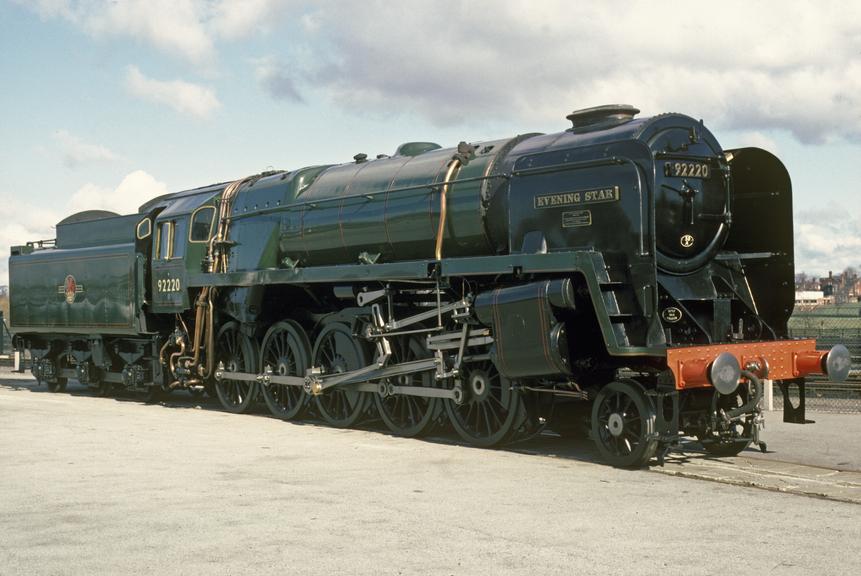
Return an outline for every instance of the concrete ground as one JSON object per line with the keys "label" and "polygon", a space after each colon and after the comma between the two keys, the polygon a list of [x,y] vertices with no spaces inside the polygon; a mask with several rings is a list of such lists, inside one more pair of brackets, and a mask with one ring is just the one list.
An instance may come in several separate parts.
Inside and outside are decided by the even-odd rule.
{"label": "concrete ground", "polygon": [[861,413],[853,414],[836,414],[807,411],[807,419],[814,422],[807,424],[798,424],[784,423],[782,419],[782,411],[765,412],[765,427],[762,433],[762,438],[767,444],[768,452],[763,454],[758,450],[750,448],[743,454],[750,457],[812,465],[843,470],[861,471],[861,451],[857,439],[861,437]]}
{"label": "concrete ground", "polygon": [[[179,395],[162,405],[147,405],[133,398],[98,398],[70,384],[70,394],[51,394],[27,377],[0,372],[0,574],[208,574],[393,574],[686,574],[861,574],[861,505],[637,470],[620,470],[598,464],[589,445],[545,437],[508,450],[477,450],[450,442],[398,439],[373,430],[336,430],[312,424],[286,423],[260,415],[233,416]],[[784,460],[805,451],[818,452],[821,466],[845,462],[857,468],[858,450],[844,420],[813,425],[786,429],[769,419],[766,438],[773,453],[762,456]],[[725,467],[770,461],[745,457],[720,463]]]}

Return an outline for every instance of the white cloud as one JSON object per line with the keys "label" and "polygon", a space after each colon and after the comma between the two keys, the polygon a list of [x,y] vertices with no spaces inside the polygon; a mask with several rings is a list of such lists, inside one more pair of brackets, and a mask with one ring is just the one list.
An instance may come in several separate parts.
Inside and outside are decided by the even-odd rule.
{"label": "white cloud", "polygon": [[136,213],[140,205],[157,196],[168,193],[167,186],[143,170],[137,170],[127,174],[115,188],[101,186],[88,182],[72,195],[68,203],[66,213],[72,213],[80,211],[97,209],[113,211],[122,214]]}
{"label": "white cloud", "polygon": [[800,212],[795,215],[795,241],[796,271],[816,275],[826,275],[829,270],[839,272],[850,266],[861,268],[861,213],[841,205],[831,204],[817,210]]}
{"label": "white cloud", "polygon": [[744,130],[742,131],[737,131],[721,138],[721,144],[726,149],[746,147],[757,147],[768,151],[778,156],[780,155],[780,150],[777,141],[761,131],[750,131]]}
{"label": "white cloud", "polygon": [[206,64],[213,59],[215,52],[213,42],[203,22],[208,4],[199,0],[37,0],[16,0],[34,9],[44,18],[62,18],[96,38],[115,37],[127,37],[146,42],[169,55],[178,55],[195,64]]}
{"label": "white cloud", "polygon": [[413,112],[441,125],[474,125],[515,116],[525,125],[565,126],[564,115],[576,108],[615,102],[633,103],[648,114],[671,110],[694,114],[721,130],[787,131],[803,143],[819,143],[842,139],[861,141],[861,3],[795,0],[777,3],[727,0],[705,17],[701,9],[679,0],[664,2],[658,11],[651,0],[627,0],[608,6],[604,1],[578,1],[574,10],[569,0],[513,0],[493,2],[491,18],[486,4],[446,0],[434,2],[368,0],[361,2],[286,0],[18,0],[47,18],[64,19],[95,37],[129,37],[203,67],[215,63],[219,43],[278,33],[282,62],[257,73],[262,87],[273,95],[312,94],[351,111],[386,116]]}
{"label": "white cloud", "polygon": [[74,169],[83,164],[94,162],[112,161],[117,159],[118,157],[114,152],[104,146],[85,142],[78,137],[65,130],[58,130],[53,133],[53,138],[57,143],[63,156],[63,160],[67,167]]}
{"label": "white cloud", "polygon": [[125,84],[128,91],[134,95],[148,101],[169,106],[178,112],[191,115],[200,118],[206,118],[222,105],[212,89],[196,84],[180,80],[163,81],[147,77],[135,66],[130,66],[127,70]]}
{"label": "white cloud", "polygon": [[0,193],[0,240],[0,285],[8,285],[8,262],[11,246],[24,244],[28,241],[32,241],[55,238],[55,233],[52,226],[62,217],[48,208],[38,207],[22,201],[18,195]]}
{"label": "white cloud", "polygon": [[11,246],[24,244],[29,241],[52,239],[56,237],[55,224],[63,218],[79,211],[100,209],[125,214],[136,213],[140,205],[153,198],[168,193],[168,187],[143,170],[137,170],[127,174],[115,188],[99,186],[91,183],[86,184],[73,194],[65,206],[57,210],[22,202],[19,195],[0,193],[0,220],[3,224],[0,228],[0,285],[8,285],[8,258]]}
{"label": "white cloud", "polygon": [[216,57],[216,43],[218,39],[238,40],[254,33],[265,33],[299,1],[294,0],[13,0],[41,14],[44,19],[62,19],[95,38],[130,38],[146,43],[171,56],[177,56],[195,65],[211,66]]}
{"label": "white cloud", "polygon": [[286,14],[290,8],[299,2],[287,0],[224,0],[211,3],[212,14],[209,21],[210,27],[214,33],[221,37],[233,40],[245,37],[255,32],[268,32],[270,27]]}
{"label": "white cloud", "polygon": [[431,3],[368,1],[360,3],[322,2],[302,20],[311,50],[305,64],[304,84],[347,109],[373,112],[413,111],[441,124],[482,123],[506,116],[522,117],[524,124],[565,124],[564,115],[573,109],[615,102],[632,103],[648,114],[670,111],[689,112],[722,129],[758,131],[787,130],[804,143],[818,143],[837,138],[861,140],[861,4],[829,2],[725,2],[705,18],[687,2],[666,2],[657,11],[652,1],[630,1],[608,7],[604,2],[578,2],[575,10],[567,0],[495,2],[492,19],[487,17],[487,5],[450,0]]}

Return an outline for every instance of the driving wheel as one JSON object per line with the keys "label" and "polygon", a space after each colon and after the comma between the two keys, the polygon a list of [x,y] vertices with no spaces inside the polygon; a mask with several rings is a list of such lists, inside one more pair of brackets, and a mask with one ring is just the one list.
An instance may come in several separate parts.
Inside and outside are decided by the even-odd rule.
{"label": "driving wheel", "polygon": [[[325,326],[316,339],[312,356],[312,365],[323,369],[323,375],[328,375],[347,372],[367,366],[367,356],[363,344],[356,339],[347,325],[338,322],[334,322]],[[330,425],[337,427],[348,427],[357,423],[368,406],[368,394],[336,386],[315,397],[316,407],[321,418]]]}
{"label": "driving wheel", "polygon": [[[275,324],[267,332],[261,347],[260,373],[262,373],[268,368],[272,370],[272,374],[278,376],[292,376],[303,377],[310,364],[310,345],[302,327],[293,321],[283,321]],[[307,397],[302,386],[295,386],[270,383],[261,387],[262,394],[268,408],[274,416],[287,420],[295,418],[300,415],[307,403]]]}
{"label": "driving wheel", "polygon": [[[257,365],[254,345],[251,339],[240,331],[238,323],[234,322],[229,322],[220,329],[216,341],[216,352],[215,365],[222,363],[225,371],[249,373],[256,369]],[[223,379],[215,382],[215,390],[222,407],[227,411],[233,413],[243,413],[248,411],[253,405],[258,392],[257,383],[253,381]]]}

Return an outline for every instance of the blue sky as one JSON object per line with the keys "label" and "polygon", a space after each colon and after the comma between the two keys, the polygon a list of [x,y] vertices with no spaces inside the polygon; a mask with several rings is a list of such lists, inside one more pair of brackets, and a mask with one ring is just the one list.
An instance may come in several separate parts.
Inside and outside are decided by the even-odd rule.
{"label": "blue sky", "polygon": [[[861,265],[861,203],[858,198],[861,151],[861,4],[840,2],[723,2],[718,11],[713,3],[683,2],[492,2],[346,2],[282,0],[0,0],[0,251],[6,255],[10,244],[53,236],[52,224],[74,211],[95,207],[130,212],[152,195],[240,177],[267,169],[349,161],[355,153],[391,153],[403,141],[430,140],[446,145],[536,131],[553,132],[567,128],[566,114],[575,109],[618,101],[637,105],[646,115],[675,110],[703,119],[725,147],[756,145],[773,150],[786,164],[794,181],[797,270],[815,274]],[[6,257],[0,259],[0,284],[6,283]]]}

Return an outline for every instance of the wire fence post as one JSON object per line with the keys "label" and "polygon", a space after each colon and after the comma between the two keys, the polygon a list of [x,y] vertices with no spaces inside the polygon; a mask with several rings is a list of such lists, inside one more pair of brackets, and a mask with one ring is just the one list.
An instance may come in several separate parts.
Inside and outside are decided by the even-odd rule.
{"label": "wire fence post", "polygon": [[770,379],[763,379],[763,410],[768,411],[774,411],[773,400],[773,381]]}

